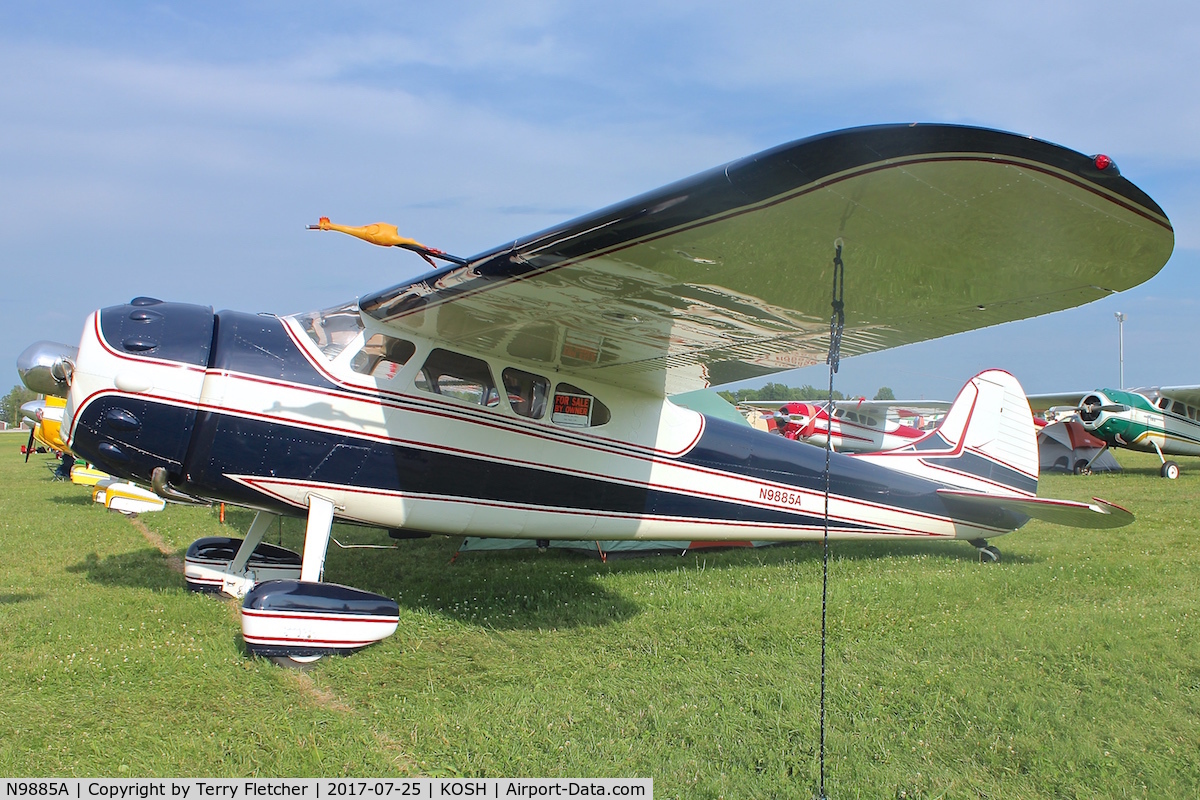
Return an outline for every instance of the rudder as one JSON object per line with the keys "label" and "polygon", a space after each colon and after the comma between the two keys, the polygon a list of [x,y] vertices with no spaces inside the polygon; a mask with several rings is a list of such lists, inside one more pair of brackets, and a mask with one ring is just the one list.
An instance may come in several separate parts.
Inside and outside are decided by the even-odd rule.
{"label": "rudder", "polygon": [[864,458],[896,469],[965,488],[992,493],[1036,494],[1039,466],[1036,429],[1025,393],[1016,378],[1004,370],[986,370],[968,381],[937,428],[925,437],[904,448]]}

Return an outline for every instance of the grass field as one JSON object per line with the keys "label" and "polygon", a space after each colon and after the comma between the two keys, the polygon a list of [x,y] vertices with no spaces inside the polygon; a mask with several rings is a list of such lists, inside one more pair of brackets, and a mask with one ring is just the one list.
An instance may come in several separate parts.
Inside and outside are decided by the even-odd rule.
{"label": "grass field", "polygon": [[[21,463],[19,434],[0,434],[0,774],[7,776],[652,776],[657,798],[811,797],[816,778],[821,548],[809,545],[600,562],[568,554],[466,554],[450,565],[457,539],[412,540],[391,551],[331,549],[325,578],[398,598],[402,615],[397,635],[348,658],[326,659],[305,675],[244,654],[235,602],[188,594],[177,569],[186,545],[203,534],[242,535],[250,514],[231,510],[223,527],[212,509],[174,507],[132,521],[92,505],[87,490],[51,480],[45,456]],[[996,541],[1004,562],[982,566],[965,542],[835,545],[831,562],[827,792],[831,798],[1200,797],[1200,545],[1200,459],[1183,459],[1179,481],[1160,480],[1155,457],[1121,452],[1119,476],[1044,476],[1040,495],[1082,499],[1096,494],[1133,510],[1139,521],[1118,531],[1082,531],[1035,523]],[[341,541],[389,543],[379,531],[337,526]],[[295,519],[267,538],[298,548],[303,524]]]}

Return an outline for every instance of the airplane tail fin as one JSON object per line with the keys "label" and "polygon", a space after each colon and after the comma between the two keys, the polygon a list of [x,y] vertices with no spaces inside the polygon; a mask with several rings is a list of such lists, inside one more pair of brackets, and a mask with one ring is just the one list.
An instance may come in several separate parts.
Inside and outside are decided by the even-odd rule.
{"label": "airplane tail fin", "polygon": [[1017,494],[1031,496],[1036,494],[1039,471],[1037,435],[1029,405],[1022,388],[1014,376],[1002,370],[988,370],[972,378],[962,389],[939,426],[921,439],[903,448],[859,457],[888,467],[971,491],[993,494]]}

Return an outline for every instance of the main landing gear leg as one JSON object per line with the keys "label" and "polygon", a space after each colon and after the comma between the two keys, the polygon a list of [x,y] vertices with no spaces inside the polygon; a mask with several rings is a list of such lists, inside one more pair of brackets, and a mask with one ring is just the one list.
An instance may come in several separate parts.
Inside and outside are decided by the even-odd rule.
{"label": "main landing gear leg", "polygon": [[[335,505],[330,501],[317,495],[310,494],[307,499],[309,508],[304,544],[300,577],[301,581],[316,583],[321,583],[328,548]],[[277,665],[302,671],[310,669],[323,655],[317,654],[303,655],[286,654],[269,656],[270,660]]]}
{"label": "main landing gear leg", "polygon": [[1172,480],[1178,478],[1180,470],[1176,462],[1166,460],[1161,449],[1157,443],[1152,440],[1150,441],[1159,457],[1162,464],[1160,471],[1160,476]]}
{"label": "main landing gear leg", "polygon": [[988,545],[985,539],[976,539],[968,542],[978,550],[980,563],[999,563],[1001,559],[1000,552],[996,547]]}
{"label": "main landing gear leg", "polygon": [[307,525],[298,578],[260,582],[244,596],[241,613],[243,642],[251,653],[267,657],[279,665],[304,670],[325,655],[350,653],[389,636],[396,630],[399,618],[398,604],[390,598],[345,586],[322,582],[335,508],[333,501],[311,493],[307,498],[308,510]]}
{"label": "main landing gear leg", "polygon": [[310,494],[307,499],[309,508],[303,553],[300,580],[319,583],[322,579],[334,512],[334,503],[317,495]]}
{"label": "main landing gear leg", "polygon": [[243,597],[258,583],[271,580],[299,578],[301,563],[301,554],[263,542],[264,535],[278,519],[278,515],[264,511],[258,513],[244,539],[222,536],[204,537],[190,544],[185,557],[185,576],[189,589],[199,592],[225,595],[237,598]]}
{"label": "main landing gear leg", "polygon": [[1081,461],[1077,463],[1074,469],[1074,473],[1078,475],[1088,475],[1092,474],[1092,465],[1108,451],[1108,444],[1106,443],[1092,458],[1085,463]]}
{"label": "main landing gear leg", "polygon": [[262,541],[265,534],[278,519],[278,515],[263,511],[259,511],[254,518],[251,526],[229,566],[223,580],[221,593],[236,598],[242,598],[254,585],[256,578],[255,574],[246,568],[252,553]]}

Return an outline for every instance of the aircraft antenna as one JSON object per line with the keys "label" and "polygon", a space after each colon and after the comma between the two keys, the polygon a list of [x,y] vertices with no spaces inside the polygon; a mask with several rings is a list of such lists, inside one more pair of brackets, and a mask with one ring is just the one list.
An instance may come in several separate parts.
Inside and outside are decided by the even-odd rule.
{"label": "aircraft antenna", "polygon": [[[825,458],[824,519],[822,565],[820,683],[819,720],[819,786],[816,800],[827,800],[825,789],[826,688],[827,640],[827,605],[829,546],[829,505],[831,474],[832,426],[825,441]],[[828,409],[832,409],[834,402],[834,376],[840,365],[840,349],[844,325],[844,266],[842,258],[843,241],[839,236],[834,243],[835,247],[832,295],[831,303],[830,342],[827,362],[829,368]]]}

